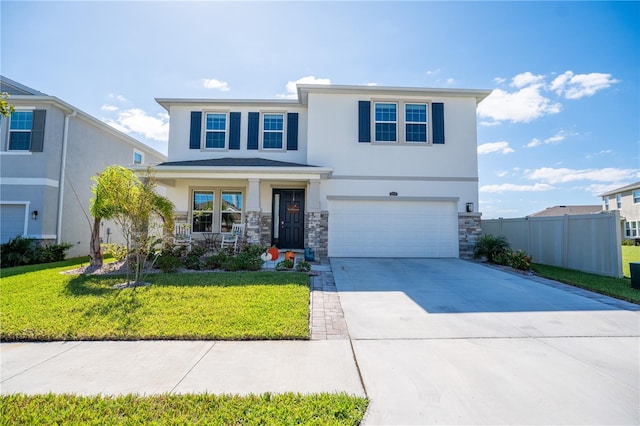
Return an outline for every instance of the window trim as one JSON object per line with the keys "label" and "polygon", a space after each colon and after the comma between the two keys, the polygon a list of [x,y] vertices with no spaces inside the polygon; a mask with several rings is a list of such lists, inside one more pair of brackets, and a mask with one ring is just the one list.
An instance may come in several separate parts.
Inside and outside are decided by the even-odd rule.
{"label": "window trim", "polygon": [[[238,193],[241,195],[242,199],[240,211],[240,223],[243,224],[245,219],[244,211],[245,197],[244,190],[238,189],[220,189],[219,192],[220,196],[219,221],[219,225],[217,228],[221,234],[222,232],[222,225],[223,221],[222,219],[224,211],[222,209],[223,201],[223,197],[222,199],[224,193]],[[227,231],[230,232],[232,231]]]}
{"label": "window trim", "polygon": [[[240,187],[212,186],[201,187],[199,186],[189,187],[190,198],[187,215],[187,219],[193,234],[201,234],[205,232],[222,233],[222,192],[229,192],[240,193],[242,196],[241,223],[244,223],[246,219],[245,202],[246,204],[246,187]],[[211,231],[196,231],[193,227],[193,215],[194,211],[193,207],[194,201],[194,194],[197,192],[206,192],[213,193],[212,220]],[[207,210],[199,210],[197,211],[210,212]]]}
{"label": "window trim", "polygon": [[622,194],[616,194],[616,209],[618,209],[618,210],[622,208]]}
{"label": "window trim", "polygon": [[633,204],[640,204],[640,190],[633,190],[631,196],[632,194],[632,198]]}
{"label": "window trim", "polygon": [[[432,127],[432,115],[431,111],[433,100],[421,100],[401,98],[387,99],[374,98],[370,100],[371,104],[370,113],[370,122],[371,144],[382,145],[426,146],[433,146]],[[376,138],[376,108],[376,104],[386,104],[396,104],[396,141],[378,141]],[[426,123],[412,122],[406,120],[406,105],[424,105],[426,109]],[[426,124],[426,141],[407,141],[406,134],[406,124]]]}
{"label": "window trim", "polygon": [[[15,152],[19,153],[24,152],[31,152],[31,148],[33,136],[33,117],[35,108],[16,107],[14,112],[12,112],[8,118],[7,143],[7,152]],[[31,114],[31,126],[28,130],[24,129],[20,129],[12,130],[11,125],[12,121],[12,117],[17,113],[27,113],[27,112]],[[11,148],[11,137],[12,133],[29,133],[29,146],[25,149],[19,149]]]}
{"label": "window trim", "polygon": [[609,211],[610,204],[610,200],[609,196],[605,196],[604,199],[604,203],[605,211]]}
{"label": "window trim", "polygon": [[[141,151],[134,148],[133,153],[133,164],[144,164],[144,153]],[[140,155],[141,160],[140,162],[136,162],[136,154]]]}
{"label": "window trim", "polygon": [[[287,111],[283,111],[279,110],[275,111],[269,111],[260,111],[259,136],[259,151],[276,152],[286,152],[287,136],[287,126],[288,128],[287,115],[288,117]],[[264,128],[264,121],[265,115],[281,115],[283,120],[282,139],[282,146],[279,148],[264,148],[264,133],[266,132]],[[275,133],[277,131],[267,131]]]}
{"label": "window trim", "polygon": [[[189,207],[189,213],[188,215],[192,233],[196,233],[199,234],[205,232],[212,232],[215,227],[216,193],[215,189],[208,188],[191,188],[190,194]],[[194,211],[209,213],[207,212],[211,212],[212,219],[211,224],[211,231],[196,231],[194,225]],[[212,210],[197,210],[194,208],[195,202],[195,193],[212,193]]]}
{"label": "window trim", "polygon": [[[230,116],[230,110],[205,110],[202,114],[202,127],[200,147],[201,151],[228,151],[229,149]],[[208,132],[217,133],[223,133],[218,130],[207,130],[207,114],[223,114],[225,117],[224,143],[224,147],[214,147],[210,148],[206,147],[206,137]]]}

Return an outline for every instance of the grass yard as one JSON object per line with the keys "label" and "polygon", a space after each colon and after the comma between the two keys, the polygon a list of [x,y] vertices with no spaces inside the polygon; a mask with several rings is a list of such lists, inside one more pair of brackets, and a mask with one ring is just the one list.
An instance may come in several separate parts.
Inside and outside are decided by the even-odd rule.
{"label": "grass yard", "polygon": [[300,395],[288,393],[275,395],[267,394],[243,397],[226,395],[218,396],[206,394],[142,396],[130,395],[113,397],[103,396],[90,397],[52,394],[30,396],[18,394],[0,396],[0,424],[63,424],[67,425],[140,424],[186,424],[221,425],[257,424],[272,425],[358,425],[363,418],[368,402],[366,398],[337,394]]}
{"label": "grass yard", "polygon": [[617,298],[635,303],[640,303],[640,290],[631,288],[631,282],[629,278],[618,278],[608,277],[546,265],[538,264],[533,264],[533,270],[540,276],[572,285]]}
{"label": "grass yard", "polygon": [[77,259],[58,263],[2,269],[0,283],[0,340],[6,341],[103,340],[174,339],[216,339],[237,340],[260,339],[309,339],[309,278],[307,274],[266,272],[149,274],[146,279],[151,286],[114,290],[113,285],[124,282],[122,277],[69,275],[59,273],[79,266],[82,260]]}
{"label": "grass yard", "polygon": [[622,246],[622,251],[623,275],[626,277],[630,277],[630,271],[629,262],[640,262],[640,246]]}

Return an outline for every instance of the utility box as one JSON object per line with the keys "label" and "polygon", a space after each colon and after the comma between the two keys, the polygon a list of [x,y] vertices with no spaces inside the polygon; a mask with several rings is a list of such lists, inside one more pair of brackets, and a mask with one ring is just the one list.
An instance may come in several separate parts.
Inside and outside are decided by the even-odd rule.
{"label": "utility box", "polygon": [[640,262],[630,262],[629,267],[630,265],[631,284],[632,288],[636,289],[640,289]]}

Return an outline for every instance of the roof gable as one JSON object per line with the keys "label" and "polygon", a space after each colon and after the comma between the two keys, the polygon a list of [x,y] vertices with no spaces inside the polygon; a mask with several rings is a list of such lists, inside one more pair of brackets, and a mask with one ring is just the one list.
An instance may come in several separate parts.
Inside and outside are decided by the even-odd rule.
{"label": "roof gable", "polygon": [[10,95],[15,95],[38,96],[48,96],[41,92],[27,86],[23,85],[4,76],[0,76],[0,92],[4,93],[8,93]]}

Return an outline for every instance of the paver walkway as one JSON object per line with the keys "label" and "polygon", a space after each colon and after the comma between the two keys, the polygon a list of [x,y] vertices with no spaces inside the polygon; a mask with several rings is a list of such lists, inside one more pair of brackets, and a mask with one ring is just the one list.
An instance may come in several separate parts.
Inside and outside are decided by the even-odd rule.
{"label": "paver walkway", "polygon": [[319,271],[319,275],[312,276],[312,287],[310,317],[311,340],[338,339],[349,339],[347,327],[333,275],[329,267],[325,270]]}

